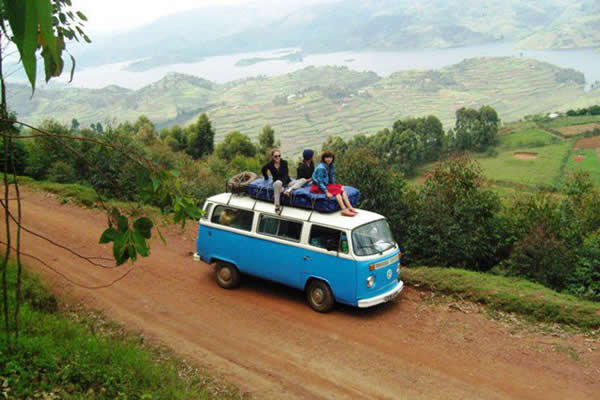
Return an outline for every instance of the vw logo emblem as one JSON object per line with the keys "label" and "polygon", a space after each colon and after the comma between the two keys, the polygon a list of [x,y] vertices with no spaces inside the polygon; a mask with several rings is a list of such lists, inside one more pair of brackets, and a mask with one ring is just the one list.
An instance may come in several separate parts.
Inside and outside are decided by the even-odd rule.
{"label": "vw logo emblem", "polygon": [[387,279],[391,279],[392,277],[392,271],[393,270],[389,269],[386,274]]}

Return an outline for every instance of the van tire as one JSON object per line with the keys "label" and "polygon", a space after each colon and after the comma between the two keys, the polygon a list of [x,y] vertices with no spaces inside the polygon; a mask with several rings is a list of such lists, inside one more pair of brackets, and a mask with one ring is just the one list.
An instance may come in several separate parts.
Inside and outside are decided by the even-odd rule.
{"label": "van tire", "polygon": [[218,285],[223,288],[228,289],[232,289],[238,287],[240,283],[241,277],[239,270],[235,266],[231,264],[226,262],[218,261],[215,267],[215,279]]}
{"label": "van tire", "polygon": [[328,284],[321,280],[316,279],[311,281],[308,285],[306,290],[306,294],[307,300],[311,308],[318,312],[326,313],[332,310],[335,303],[334,297],[332,292]]}

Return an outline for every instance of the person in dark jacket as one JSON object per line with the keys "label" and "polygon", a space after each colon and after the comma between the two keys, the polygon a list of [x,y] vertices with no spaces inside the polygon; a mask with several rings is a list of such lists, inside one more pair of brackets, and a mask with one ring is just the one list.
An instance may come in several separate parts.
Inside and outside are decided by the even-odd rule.
{"label": "person in dark jacket", "polygon": [[334,163],[335,157],[333,153],[326,150],[321,156],[321,160],[314,172],[312,178],[312,184],[310,189],[311,193],[325,193],[329,199],[335,197],[339,205],[344,216],[353,216],[357,214],[357,212],[352,205],[344,189],[343,185],[335,183],[335,174]]}
{"label": "person in dark jacket", "polygon": [[307,149],[303,151],[303,161],[298,165],[297,172],[297,178],[284,192],[285,195],[290,196],[291,192],[296,189],[305,186],[307,183],[312,181],[312,175],[314,171],[314,166],[313,157],[314,153],[313,150]]}
{"label": "person in dark jacket", "polygon": [[281,214],[282,208],[280,202],[280,198],[283,188],[288,186],[291,180],[289,176],[287,161],[281,158],[281,151],[278,149],[273,149],[271,152],[272,159],[262,167],[262,173],[266,182],[268,179],[268,172],[270,172],[273,179],[274,197],[275,210],[277,214]]}
{"label": "person in dark jacket", "polygon": [[297,172],[297,179],[304,179],[308,182],[312,180],[312,174],[314,173],[315,165],[314,167],[313,157],[314,153],[313,150],[307,149],[303,151],[303,161],[298,165]]}

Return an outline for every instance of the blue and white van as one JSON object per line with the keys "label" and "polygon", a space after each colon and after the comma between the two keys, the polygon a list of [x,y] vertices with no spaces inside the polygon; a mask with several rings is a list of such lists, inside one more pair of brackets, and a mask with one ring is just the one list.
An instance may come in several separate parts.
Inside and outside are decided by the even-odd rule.
{"label": "blue and white van", "polygon": [[329,312],[336,302],[359,307],[369,307],[392,300],[404,289],[404,283],[399,278],[401,252],[391,233],[387,220],[381,215],[361,209],[355,217],[346,217],[337,212],[327,214],[286,206],[278,216],[272,203],[227,193],[222,193],[209,198],[204,205],[205,214],[199,223],[196,252],[193,258],[214,265],[217,285],[229,289],[238,286],[243,273],[274,281],[305,291],[308,302],[313,309],[320,312]]}

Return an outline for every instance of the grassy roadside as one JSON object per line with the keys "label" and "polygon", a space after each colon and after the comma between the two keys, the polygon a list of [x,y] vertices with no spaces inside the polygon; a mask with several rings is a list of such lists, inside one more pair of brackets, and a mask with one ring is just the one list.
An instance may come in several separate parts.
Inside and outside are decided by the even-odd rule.
{"label": "grassy roadside", "polygon": [[[24,176],[19,176],[18,181],[20,185],[24,185],[36,191],[42,191],[54,194],[58,197],[61,203],[72,203],[89,208],[100,207],[100,199],[94,189],[88,186],[76,183],[70,184],[57,183],[48,181],[38,181],[30,177]],[[125,210],[137,207],[133,203],[109,199],[103,201],[108,208],[115,207]],[[138,211],[150,216],[157,216],[161,214],[159,209],[155,207],[144,205]]]}
{"label": "grassy roadside", "polygon": [[[123,328],[105,322],[98,325],[98,317],[91,318],[90,314],[58,312],[56,299],[43,287],[38,279],[26,274],[23,284],[25,303],[22,308],[20,321],[21,333],[16,350],[9,352],[3,330],[0,334],[0,393],[4,398],[16,398],[73,399],[77,398],[96,399],[120,398],[127,399],[226,399],[241,398],[236,389],[218,381],[194,367],[187,364],[166,350],[155,346],[143,345],[139,336],[124,333]],[[14,298],[15,266],[9,265],[10,298]],[[5,326],[2,318],[1,327]]]}
{"label": "grassy roadside", "polygon": [[574,326],[586,330],[600,329],[600,303],[596,303],[582,300],[570,295],[559,293],[535,283],[520,278],[499,276],[490,274],[451,268],[416,267],[403,269],[403,278],[408,285],[457,296],[463,299],[486,305],[491,310],[515,313],[533,321],[560,323]]}

